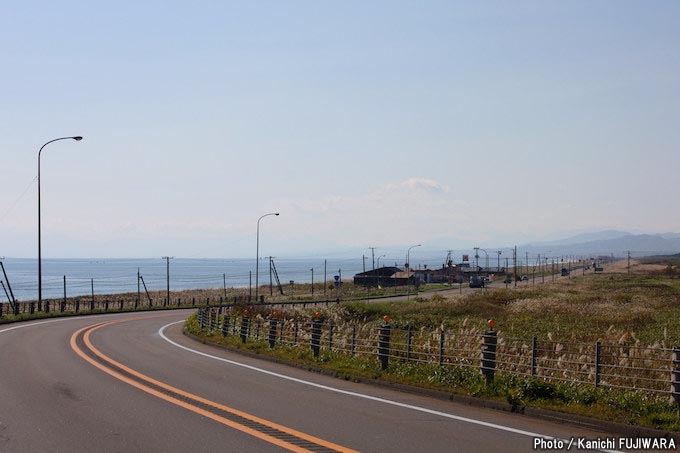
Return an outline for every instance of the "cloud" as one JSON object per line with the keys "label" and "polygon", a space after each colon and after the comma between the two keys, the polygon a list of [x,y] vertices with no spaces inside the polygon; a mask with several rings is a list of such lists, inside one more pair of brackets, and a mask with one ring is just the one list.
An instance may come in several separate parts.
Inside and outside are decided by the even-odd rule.
{"label": "cloud", "polygon": [[432,179],[412,177],[395,185],[387,185],[386,188],[390,190],[399,189],[408,189],[416,191],[425,191],[438,193],[449,192],[449,187],[441,184],[437,181]]}
{"label": "cloud", "polygon": [[416,241],[425,241],[447,235],[455,225],[470,224],[469,204],[455,198],[447,187],[435,180],[420,178],[410,178],[403,181],[382,186],[368,192],[353,196],[331,196],[302,200],[279,199],[274,203],[281,208],[281,226],[287,237],[295,238],[303,236],[318,242],[331,242],[336,246],[357,246],[371,243],[394,244]]}

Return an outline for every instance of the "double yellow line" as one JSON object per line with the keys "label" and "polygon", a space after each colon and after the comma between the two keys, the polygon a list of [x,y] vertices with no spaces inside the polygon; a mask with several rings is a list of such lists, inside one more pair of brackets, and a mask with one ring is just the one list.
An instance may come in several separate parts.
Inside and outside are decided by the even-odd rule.
{"label": "double yellow line", "polygon": [[[212,401],[174,387],[145,375],[122,364],[105,355],[91,344],[90,335],[100,328],[125,321],[120,320],[96,324],[79,329],[71,336],[70,343],[72,349],[81,357],[89,363],[113,377],[156,397],[262,440],[294,452],[330,451],[356,453],[355,451],[301,432]],[[219,414],[219,412],[247,422],[250,426]],[[79,338],[87,350],[89,354],[79,346]],[[276,434],[269,434],[262,431],[271,433],[273,429]]]}

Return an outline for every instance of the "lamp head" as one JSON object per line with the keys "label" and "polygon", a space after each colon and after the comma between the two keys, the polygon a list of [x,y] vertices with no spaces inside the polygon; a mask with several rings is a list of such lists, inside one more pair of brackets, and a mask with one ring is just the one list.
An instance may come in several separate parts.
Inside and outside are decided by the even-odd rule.
{"label": "lamp head", "polygon": [[76,136],[72,138],[76,141],[80,141],[84,138],[81,136]]}

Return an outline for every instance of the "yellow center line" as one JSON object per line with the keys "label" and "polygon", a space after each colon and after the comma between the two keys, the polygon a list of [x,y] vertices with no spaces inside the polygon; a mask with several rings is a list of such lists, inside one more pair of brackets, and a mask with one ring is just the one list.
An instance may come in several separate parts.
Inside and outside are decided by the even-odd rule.
{"label": "yellow center line", "polygon": [[80,329],[71,336],[70,343],[72,349],[83,359],[108,374],[145,392],[181,407],[209,418],[220,423],[281,447],[296,452],[310,452],[308,450],[223,417],[189,403],[177,399],[156,390],[132,379],[102,364],[88,356],[77,344],[77,338],[84,330],[83,341],[87,348],[99,358],[141,380],[187,398],[277,430],[330,449],[347,453],[357,453],[356,451],[324,440],[255,416],[201,397],[174,387],[145,375],[122,364],[105,355],[91,344],[90,337],[91,333],[105,326],[131,320],[119,320],[96,324]]}

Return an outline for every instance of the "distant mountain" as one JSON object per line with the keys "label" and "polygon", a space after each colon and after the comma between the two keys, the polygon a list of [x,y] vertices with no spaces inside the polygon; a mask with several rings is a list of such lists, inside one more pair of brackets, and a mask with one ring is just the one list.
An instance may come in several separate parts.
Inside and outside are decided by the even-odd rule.
{"label": "distant mountain", "polygon": [[550,247],[571,245],[597,241],[616,239],[631,235],[631,233],[614,230],[604,230],[604,231],[589,233],[584,233],[569,237],[569,238],[551,241],[534,242],[526,245],[533,247]]}
{"label": "distant mountain", "polygon": [[[545,254],[556,256],[563,255],[606,255],[625,256],[629,250],[632,256],[639,256],[660,255],[680,253],[680,234],[673,233],[652,235],[648,234],[634,234],[612,231],[603,231],[603,232],[577,236],[560,241],[534,243],[519,247],[523,251]],[[602,239],[593,239],[580,242],[572,242],[575,240],[592,238],[598,236]]]}

